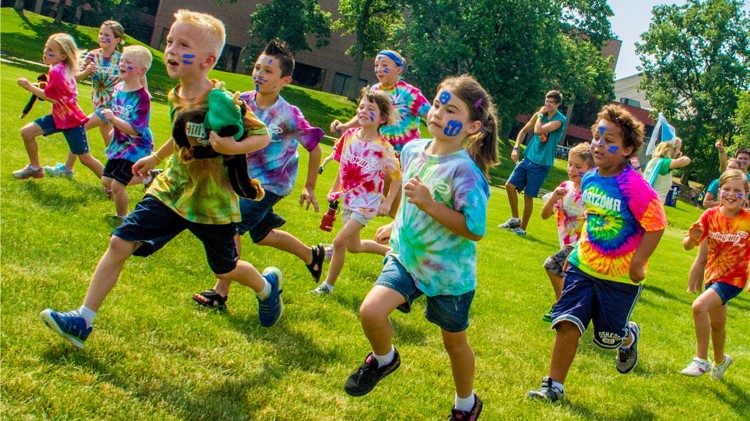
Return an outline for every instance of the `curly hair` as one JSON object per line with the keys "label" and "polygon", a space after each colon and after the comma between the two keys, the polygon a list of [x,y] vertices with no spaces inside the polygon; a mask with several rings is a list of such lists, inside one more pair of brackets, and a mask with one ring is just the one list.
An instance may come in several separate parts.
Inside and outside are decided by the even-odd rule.
{"label": "curly hair", "polygon": [[632,153],[626,157],[629,158],[637,153],[643,143],[645,130],[644,125],[631,114],[623,107],[614,104],[610,104],[603,107],[597,115],[596,121],[591,127],[592,134],[596,135],[598,128],[599,120],[605,120],[610,122],[621,129],[623,136],[623,147],[632,147]]}

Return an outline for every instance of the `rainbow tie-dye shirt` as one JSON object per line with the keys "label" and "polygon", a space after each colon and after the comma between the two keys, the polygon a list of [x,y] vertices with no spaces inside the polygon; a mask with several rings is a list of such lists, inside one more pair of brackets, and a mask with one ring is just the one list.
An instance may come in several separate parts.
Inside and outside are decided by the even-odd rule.
{"label": "rainbow tie-dye shirt", "polygon": [[76,79],[71,73],[67,72],[65,64],[61,62],[53,66],[48,73],[48,83],[44,90],[45,95],[50,98],[55,100],[52,106],[52,113],[53,120],[57,129],[61,130],[79,127],[87,122],[88,119],[79,106],[77,100],[77,88]]}
{"label": "rainbow tie-dye shirt", "polygon": [[149,127],[150,111],[150,96],[145,88],[127,92],[122,91],[122,82],[116,86],[114,99],[111,108],[115,116],[128,122],[138,134],[132,136],[125,133],[115,127],[113,140],[109,145],[105,152],[108,159],[124,159],[134,163],[139,159],[153,153],[153,137]]}
{"label": "rainbow tie-dye shirt", "polygon": [[337,144],[334,153],[334,159],[340,163],[339,175],[341,192],[334,192],[333,196],[343,196],[343,203],[346,208],[359,213],[368,218],[375,217],[379,207],[383,200],[383,194],[385,175],[389,174],[394,180],[400,179],[400,167],[392,146],[382,137],[369,141],[363,141],[359,139],[359,128],[351,128],[345,132]]}
{"label": "rainbow tie-dye shirt", "polygon": [[706,210],[698,221],[704,230],[700,241],[707,239],[708,252],[704,275],[705,284],[720,282],[744,289],[747,285],[748,277],[748,265],[750,261],[750,242],[748,238],[750,231],[750,211],[741,208],[735,217],[729,218],[722,214],[719,206]]}
{"label": "rainbow tie-dye shirt", "polygon": [[383,126],[379,131],[394,148],[395,152],[399,154],[406,143],[411,141],[420,137],[419,126],[422,116],[426,116],[431,106],[430,102],[426,99],[420,90],[401,79],[390,89],[383,89],[379,83],[372,86],[371,90],[381,90],[389,95],[398,112],[396,123],[393,125]]}
{"label": "rainbow tie-dye shirt", "polygon": [[[477,263],[476,242],[454,233],[414,205],[409,203],[402,191],[402,201],[395,220],[390,241],[392,255],[400,262],[413,277],[419,289],[427,296],[446,295],[460,295],[476,289],[476,269]],[[421,139],[410,142],[402,151],[401,160],[405,182],[418,175],[421,181],[428,186],[435,201],[464,214],[468,231],[482,237],[486,231],[487,204],[490,192],[487,180],[464,149],[445,156],[428,155],[425,151],[433,140]]]}
{"label": "rainbow tie-dye shirt", "polygon": [[569,262],[584,272],[596,278],[632,284],[629,276],[629,272],[632,259],[646,231],[660,231],[666,227],[666,216],[662,205],[656,193],[637,171],[628,165],[619,175],[608,177],[599,176],[598,169],[587,172],[582,179],[582,198],[587,210],[587,216],[579,241],[569,257]]}
{"label": "rainbow tie-dye shirt", "polygon": [[121,54],[119,50],[115,50],[109,58],[104,57],[101,49],[96,49],[87,53],[84,60],[87,64],[93,62],[96,66],[96,70],[91,74],[92,82],[92,102],[95,109],[106,108],[111,108],[115,93],[115,85],[121,81],[119,71],[119,63]]}
{"label": "rainbow tie-dye shirt", "polygon": [[316,149],[324,134],[322,129],[311,126],[298,108],[290,104],[281,97],[270,107],[263,109],[258,107],[255,101],[256,91],[242,93],[240,97],[260,120],[265,123],[271,136],[271,143],[265,148],[247,155],[249,177],[259,180],[264,189],[280,196],[286,196],[290,194],[297,176],[299,155],[297,149],[299,143],[308,151]]}
{"label": "rainbow tie-dye shirt", "polygon": [[[575,189],[575,185],[570,179],[562,182],[559,186],[566,189],[567,193],[559,200],[554,204],[553,209],[556,213],[559,240],[561,248],[570,245],[575,245],[579,238],[581,231],[583,221],[581,217],[585,209],[582,197],[581,191]],[[551,197],[552,191],[544,196],[545,201]]]}

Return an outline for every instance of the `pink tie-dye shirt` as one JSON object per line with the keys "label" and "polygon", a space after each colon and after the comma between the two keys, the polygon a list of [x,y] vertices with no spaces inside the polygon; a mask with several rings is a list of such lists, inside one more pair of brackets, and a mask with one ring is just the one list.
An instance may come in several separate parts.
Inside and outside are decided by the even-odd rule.
{"label": "pink tie-dye shirt", "polygon": [[337,144],[334,154],[334,159],[341,163],[339,172],[341,192],[335,192],[334,196],[343,196],[343,203],[346,208],[359,213],[368,218],[376,216],[378,208],[383,200],[384,179],[388,173],[395,180],[400,179],[400,167],[392,146],[382,136],[370,141],[363,141],[359,139],[359,128],[353,128],[346,131]]}
{"label": "pink tie-dye shirt", "polygon": [[[556,213],[558,232],[560,247],[571,246],[576,244],[580,236],[583,221],[581,218],[585,209],[580,189],[575,190],[575,185],[570,179],[562,182],[559,186],[566,189],[567,193],[559,200],[554,204],[553,209]],[[551,197],[551,192],[544,196],[545,201]]]}
{"label": "pink tie-dye shirt", "polygon": [[80,108],[77,102],[77,89],[76,80],[73,74],[68,72],[64,63],[58,63],[51,68],[48,74],[48,83],[44,90],[45,95],[51,99],[56,100],[52,107],[52,115],[56,128],[61,130],[79,127],[88,121],[87,117]]}

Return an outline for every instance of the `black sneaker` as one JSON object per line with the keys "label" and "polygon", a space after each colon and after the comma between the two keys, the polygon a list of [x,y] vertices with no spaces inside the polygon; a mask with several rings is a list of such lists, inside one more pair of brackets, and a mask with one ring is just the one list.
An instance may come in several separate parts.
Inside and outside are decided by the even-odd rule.
{"label": "black sneaker", "polygon": [[541,388],[527,392],[527,397],[531,399],[542,399],[550,401],[555,402],[563,397],[564,392],[559,388],[553,385],[553,381],[549,376],[545,376],[542,381]]}
{"label": "black sneaker", "polygon": [[470,411],[465,411],[459,410],[454,407],[449,415],[448,420],[453,421],[474,421],[478,419],[483,407],[483,403],[478,395],[474,394],[475,402],[473,406]]}
{"label": "black sneaker", "polygon": [[400,366],[400,356],[397,350],[395,350],[394,357],[390,363],[382,367],[378,367],[378,363],[371,352],[368,354],[363,364],[352,374],[346,380],[344,389],[350,396],[362,396],[370,392],[380,380],[394,371]]}
{"label": "black sneaker", "polygon": [[199,293],[193,294],[192,299],[197,303],[203,306],[214,309],[220,311],[226,311],[226,301],[228,300],[228,296],[221,296],[215,289],[210,289]]}
{"label": "black sneaker", "polygon": [[618,348],[618,358],[616,362],[616,368],[619,373],[626,374],[633,370],[638,361],[638,353],[637,348],[640,335],[640,330],[638,325],[634,322],[629,322],[629,330],[634,339],[630,347],[627,349]]}

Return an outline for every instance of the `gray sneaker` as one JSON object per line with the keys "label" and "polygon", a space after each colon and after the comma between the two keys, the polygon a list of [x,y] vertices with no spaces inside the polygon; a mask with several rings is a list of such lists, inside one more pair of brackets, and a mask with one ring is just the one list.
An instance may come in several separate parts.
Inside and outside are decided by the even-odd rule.
{"label": "gray sneaker", "polygon": [[733,363],[733,359],[730,355],[724,354],[724,361],[722,364],[717,366],[714,362],[712,365],[711,370],[711,376],[712,380],[721,380],[726,369]]}
{"label": "gray sneaker", "polygon": [[512,230],[515,234],[519,236],[524,237],[526,236],[526,231],[523,229],[519,227],[513,229]]}
{"label": "gray sneaker", "polygon": [[527,392],[527,397],[531,399],[542,399],[547,400],[551,402],[555,402],[562,398],[564,394],[564,391],[557,387],[553,385],[553,381],[549,376],[545,376],[542,381],[541,388]]}
{"label": "gray sneaker", "polygon": [[17,179],[23,180],[31,178],[44,178],[44,170],[41,168],[36,169],[32,169],[30,165],[28,165],[23,168],[13,172],[12,175]]}
{"label": "gray sneaker", "polygon": [[630,332],[634,339],[631,346],[628,349],[618,348],[618,357],[616,363],[617,371],[622,374],[629,373],[636,365],[638,361],[638,353],[637,348],[640,335],[640,330],[638,325],[634,322],[629,322],[628,324]]}
{"label": "gray sneaker", "polygon": [[521,222],[519,218],[516,218],[512,217],[504,223],[498,225],[499,228],[510,229],[520,228]]}
{"label": "gray sneaker", "polygon": [[314,289],[310,291],[311,294],[320,295],[318,296],[328,295],[332,294],[333,291],[327,284],[323,283]]}

